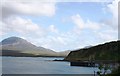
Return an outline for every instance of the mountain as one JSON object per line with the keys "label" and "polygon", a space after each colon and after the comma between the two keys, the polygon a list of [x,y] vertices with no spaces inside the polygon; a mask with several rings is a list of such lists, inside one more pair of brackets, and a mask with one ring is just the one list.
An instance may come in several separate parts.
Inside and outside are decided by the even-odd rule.
{"label": "mountain", "polygon": [[118,49],[120,45],[120,41],[111,41],[113,42],[109,42],[102,44],[98,45],[87,48],[80,49],[72,51],[71,51],[65,59],[66,60],[71,61],[86,60],[120,60],[120,55],[119,57],[120,51],[119,49]]}
{"label": "mountain", "polygon": [[57,52],[58,57],[59,56],[63,56],[66,57],[70,52],[70,50],[66,50],[68,51]]}
{"label": "mountain", "polygon": [[52,51],[54,50],[47,49],[43,47],[39,46],[41,47],[38,47],[35,45],[29,42],[28,41],[18,37],[10,37],[8,38],[7,38],[0,42],[2,49],[1,48],[2,54],[2,55],[9,56],[64,56],[61,54],[57,54],[59,53]]}

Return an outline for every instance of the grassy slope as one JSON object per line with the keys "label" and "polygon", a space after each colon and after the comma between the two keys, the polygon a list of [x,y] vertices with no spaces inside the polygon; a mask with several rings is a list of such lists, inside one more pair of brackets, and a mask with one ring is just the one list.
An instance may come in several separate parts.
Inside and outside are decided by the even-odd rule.
{"label": "grassy slope", "polygon": [[118,48],[119,48],[120,42],[120,41],[112,41],[114,42],[110,42],[108,43],[102,44],[95,46],[89,48],[81,49],[74,51],[70,52],[68,56],[64,59],[67,60],[72,61],[75,60],[73,61],[78,60],[94,60],[92,59],[99,60],[118,60],[119,59],[120,60],[119,52],[120,54],[120,52]]}

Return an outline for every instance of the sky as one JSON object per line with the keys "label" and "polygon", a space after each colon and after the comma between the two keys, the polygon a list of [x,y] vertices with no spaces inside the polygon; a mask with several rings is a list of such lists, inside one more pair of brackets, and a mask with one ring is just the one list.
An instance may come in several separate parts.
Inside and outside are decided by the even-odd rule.
{"label": "sky", "polygon": [[118,40],[118,1],[120,0],[83,0],[70,0],[66,0],[62,1],[62,0],[57,1],[53,0],[0,0],[1,1],[0,10],[1,10],[0,15],[1,13],[0,22],[0,37],[1,35],[0,42],[4,39],[9,37],[14,36],[20,37],[38,46],[40,46],[51,49],[55,51],[61,51],[77,49],[86,47],[87,46],[92,46],[107,42],[114,41]]}

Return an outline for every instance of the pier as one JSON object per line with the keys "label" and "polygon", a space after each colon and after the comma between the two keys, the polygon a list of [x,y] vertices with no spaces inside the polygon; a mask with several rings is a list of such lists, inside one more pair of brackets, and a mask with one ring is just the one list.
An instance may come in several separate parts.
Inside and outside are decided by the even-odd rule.
{"label": "pier", "polygon": [[107,60],[97,60],[95,61],[70,61],[70,65],[73,66],[77,66],[90,67],[98,67],[100,63],[101,64],[114,64],[119,63],[117,61]]}
{"label": "pier", "polygon": [[70,62],[70,65],[73,66],[77,66],[90,67],[95,67],[95,63],[94,62],[84,61],[74,61]]}

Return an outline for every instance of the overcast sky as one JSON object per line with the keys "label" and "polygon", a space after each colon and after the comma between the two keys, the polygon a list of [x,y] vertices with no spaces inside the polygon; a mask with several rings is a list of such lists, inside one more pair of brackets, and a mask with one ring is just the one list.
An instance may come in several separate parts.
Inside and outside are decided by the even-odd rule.
{"label": "overcast sky", "polygon": [[2,3],[0,10],[2,10],[2,18],[0,18],[0,25],[2,25],[0,28],[0,36],[1,36],[0,40],[4,39],[8,37],[15,36],[23,38],[32,43],[38,46],[40,46],[48,48],[57,51],[61,51],[75,49],[82,48],[86,46],[95,45],[115,40],[118,40],[118,0],[108,0],[110,1],[104,0],[91,0],[93,1],[87,0],[83,1],[81,0],[77,0],[77,2],[71,0],[71,2],[65,1],[67,2],[63,2],[61,1],[57,2],[54,0],[48,1],[50,0],[42,0],[44,1],[36,0],[1,0]]}

